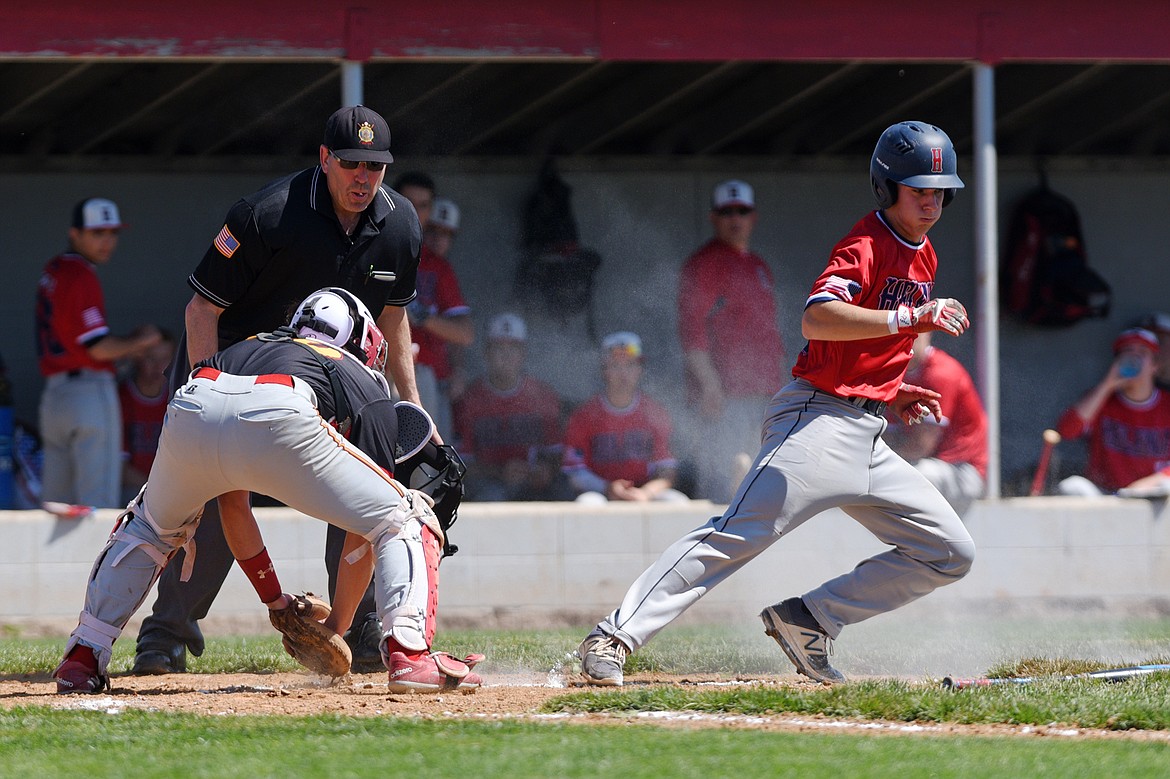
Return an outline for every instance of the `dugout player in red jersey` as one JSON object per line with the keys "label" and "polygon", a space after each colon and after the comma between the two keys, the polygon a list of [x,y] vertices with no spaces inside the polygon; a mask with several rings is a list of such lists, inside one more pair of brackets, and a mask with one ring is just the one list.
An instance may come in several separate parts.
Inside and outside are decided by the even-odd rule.
{"label": "dugout player in red jersey", "polygon": [[938,423],[929,417],[918,425],[903,425],[896,416],[889,415],[891,423],[885,437],[892,448],[924,474],[962,516],[976,499],[985,494],[988,457],[987,416],[971,376],[959,361],[941,349],[931,345],[932,333],[924,332],[916,338],[906,376],[909,382],[939,392],[942,420]]}
{"label": "dugout player in red jersey", "polygon": [[631,586],[620,606],[601,621],[577,649],[587,684],[621,685],[624,660],[706,593],[778,539],[826,509],[838,507],[891,547],[809,592],[766,607],[761,614],[767,634],[775,639],[800,673],[828,685],[845,679],[829,662],[829,644],[846,626],[897,608],[966,575],[976,552],[971,537],[949,502],[914,468],[882,441],[887,404],[907,423],[941,417],[938,393],[903,382],[916,333],[933,330],[959,336],[970,326],[964,307],[954,299],[933,297],[937,258],[927,235],[962,184],[952,143],[942,130],[924,122],[902,122],[884,130],[871,157],[870,178],[878,209],[864,216],[832,251],[827,267],[813,284],[801,323],[808,342],[793,368],[794,380],[774,395],[767,411],[761,449],[726,511],[677,541]]}
{"label": "dugout player in red jersey", "polygon": [[497,315],[489,323],[485,353],[486,374],[472,382],[454,406],[455,429],[459,450],[467,463],[467,499],[480,501],[571,500],[560,473],[562,430],[561,399],[550,385],[524,372],[528,326],[520,316],[510,312]]}
{"label": "dugout player in red jersey", "polygon": [[719,183],[713,191],[709,217],[715,236],[688,258],[681,271],[678,304],[679,339],[684,349],[687,393],[698,427],[691,447],[697,470],[697,496],[726,503],[737,485],[735,461],[749,457],[757,449],[763,412],[781,376],[786,357],[778,328],[773,276],[766,262],[750,249],[750,240],[758,219],[753,188],[744,181],[732,180]]}
{"label": "dugout player in red jersey", "polygon": [[587,401],[570,416],[566,426],[563,469],[577,492],[579,502],[630,501],[686,501],[688,496],[673,488],[677,464],[670,449],[673,426],[667,409],[640,390],[643,367],[642,339],[631,331],[610,333],[602,341],[604,390]]}
{"label": "dugout player in red jersey", "polygon": [[166,373],[173,361],[176,345],[174,335],[159,327],[161,340],[147,351],[133,358],[131,372],[117,385],[123,426],[122,505],[133,500],[146,481],[154,459],[170,395]]}
{"label": "dugout player in red jersey", "polygon": [[160,340],[155,327],[145,327],[132,336],[113,336],[106,320],[104,297],[96,268],[111,261],[123,226],[116,203],[104,198],[89,198],[76,203],[68,233],[69,249],[47,263],[39,280],[35,313],[39,370],[46,380],[39,407],[40,427],[44,450],[42,497],[46,509],[65,516],[78,517],[97,507],[120,506],[122,418],[118,403],[114,361],[143,353]]}
{"label": "dugout player in red jersey", "polygon": [[[451,437],[451,407],[450,383],[454,370],[453,349],[470,346],[474,342],[475,327],[470,308],[463,296],[455,272],[448,260],[427,246],[425,240],[421,250],[416,284],[417,294],[407,309],[414,341],[418,348],[416,359],[416,376],[422,405],[430,413],[442,437]],[[430,176],[419,172],[406,172],[394,181],[394,189],[410,200],[425,231],[431,220],[434,209],[435,185]]]}
{"label": "dugout player in red jersey", "polygon": [[1070,476],[1060,482],[1058,492],[1069,495],[1093,495],[1118,493],[1130,497],[1150,497],[1169,494],[1160,476],[1170,472],[1170,394],[1155,385],[1156,361],[1159,345],[1156,333],[1140,328],[1124,330],[1115,340],[1113,346],[1114,360],[1100,381],[1062,414],[1056,429],[1067,441],[1088,436],[1089,457],[1085,476]]}

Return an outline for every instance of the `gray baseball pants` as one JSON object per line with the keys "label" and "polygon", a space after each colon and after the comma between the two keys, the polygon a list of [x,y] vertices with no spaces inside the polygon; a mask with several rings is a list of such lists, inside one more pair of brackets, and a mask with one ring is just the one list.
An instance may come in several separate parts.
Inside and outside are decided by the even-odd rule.
{"label": "gray baseball pants", "polygon": [[[830,638],[837,638],[843,627],[900,607],[966,575],[974,558],[974,543],[957,514],[925,477],[896,454],[880,438],[887,421],[842,398],[823,392],[799,378],[778,392],[769,403],[761,450],[725,513],[677,540],[631,586],[619,607],[598,625],[604,633],[617,637],[632,651],[642,646],[701,597],[786,534],[826,509],[838,507],[892,548],[862,562],[853,569],[804,594],[804,602]],[[778,592],[770,604],[786,596]]]}

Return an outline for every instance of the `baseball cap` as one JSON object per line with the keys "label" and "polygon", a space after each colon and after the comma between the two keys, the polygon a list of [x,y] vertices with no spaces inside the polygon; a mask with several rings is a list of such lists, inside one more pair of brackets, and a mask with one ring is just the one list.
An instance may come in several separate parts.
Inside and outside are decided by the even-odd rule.
{"label": "baseball cap", "polygon": [[642,342],[638,335],[629,331],[619,331],[607,335],[602,341],[602,349],[606,354],[616,351],[634,358],[641,358],[643,353]]}
{"label": "baseball cap", "polygon": [[740,180],[730,180],[718,184],[713,191],[712,200],[712,209],[716,210],[728,206],[737,205],[755,209],[754,192],[750,185]]}
{"label": "baseball cap", "polygon": [[1170,333],[1170,315],[1162,312],[1153,312],[1144,317],[1140,326],[1145,329],[1158,333]]}
{"label": "baseball cap", "polygon": [[101,198],[88,198],[77,203],[73,209],[72,222],[72,227],[79,229],[119,229],[126,226],[121,222],[117,205],[112,200]]}
{"label": "baseball cap", "polygon": [[444,198],[438,198],[434,201],[429,221],[432,224],[454,231],[458,230],[460,219],[460,211],[458,207],[452,200]]}
{"label": "baseball cap", "polygon": [[1159,350],[1159,342],[1157,336],[1152,332],[1143,328],[1130,328],[1118,335],[1113,344],[1113,354],[1118,354],[1128,348],[1144,348],[1155,353]]}
{"label": "baseball cap", "polygon": [[527,335],[525,322],[521,317],[513,313],[502,313],[493,318],[489,323],[488,334],[489,340],[505,340],[521,342],[526,341]]}
{"label": "baseball cap", "polygon": [[393,162],[393,157],[390,153],[390,133],[387,123],[378,113],[364,106],[358,105],[340,109],[330,116],[326,123],[323,144],[338,157],[344,160],[357,162],[370,161],[388,163]]}

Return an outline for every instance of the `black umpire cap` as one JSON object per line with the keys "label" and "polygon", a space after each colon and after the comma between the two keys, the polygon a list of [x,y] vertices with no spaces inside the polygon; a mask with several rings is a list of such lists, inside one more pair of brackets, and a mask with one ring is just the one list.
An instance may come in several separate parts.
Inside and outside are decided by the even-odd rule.
{"label": "black umpire cap", "polygon": [[364,106],[359,105],[339,109],[326,122],[323,144],[339,158],[347,161],[362,162],[368,161],[388,163],[393,162],[393,157],[390,153],[390,132],[386,121],[376,112]]}

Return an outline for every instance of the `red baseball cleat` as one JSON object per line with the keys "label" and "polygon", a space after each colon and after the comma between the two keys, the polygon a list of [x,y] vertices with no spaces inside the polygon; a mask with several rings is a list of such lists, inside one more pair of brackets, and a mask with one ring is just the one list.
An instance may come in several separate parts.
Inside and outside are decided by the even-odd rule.
{"label": "red baseball cleat", "polygon": [[87,646],[79,644],[73,648],[54,672],[58,694],[87,693],[101,693],[109,688],[108,677],[99,673],[97,667],[97,662],[92,649]]}
{"label": "red baseball cleat", "polygon": [[460,660],[445,652],[412,652],[392,651],[389,656],[389,691],[399,693],[420,693],[456,690],[475,691],[482,683],[482,678],[470,669],[485,658],[483,654],[472,654]]}

